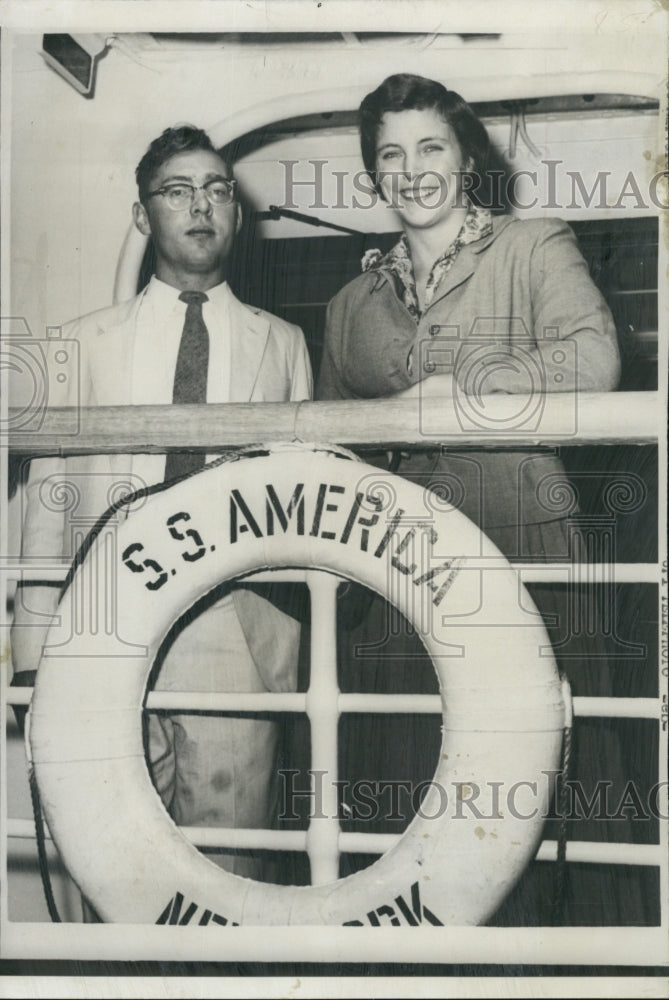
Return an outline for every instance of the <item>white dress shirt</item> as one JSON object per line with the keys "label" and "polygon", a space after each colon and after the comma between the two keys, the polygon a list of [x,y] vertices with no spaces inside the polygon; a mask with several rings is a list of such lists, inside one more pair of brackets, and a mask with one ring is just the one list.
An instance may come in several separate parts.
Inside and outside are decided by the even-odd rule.
{"label": "white dress shirt", "polygon": [[[171,403],[177,356],[184,323],[187,304],[179,299],[180,291],[152,276],[140,306],[137,319],[137,333],[132,367],[133,375],[131,398],[133,404],[156,404]],[[220,403],[230,401],[230,326],[228,310],[228,284],[224,282],[206,292],[208,299],[203,305],[203,318],[208,330],[210,342],[207,390],[207,402]]]}
{"label": "white dress shirt", "polygon": [[[149,283],[139,308],[131,369],[132,374],[131,403],[136,406],[165,403],[171,403],[177,359],[187,306],[179,297],[181,290],[158,280],[154,275]],[[209,368],[207,374],[207,403],[226,403],[230,401],[230,371],[231,365],[230,322],[228,306],[230,292],[227,281],[206,291],[207,301],[202,304],[202,317],[209,333]],[[165,455],[140,455],[132,455],[132,472],[149,485],[162,482],[165,476]],[[230,610],[233,598],[228,597],[218,602],[218,609]],[[211,462],[217,455],[207,455],[206,460]]]}
{"label": "white dress shirt", "polygon": [[[178,299],[181,291],[152,276],[139,307],[131,370],[131,401],[133,405],[172,404],[173,388],[177,357],[183,329],[187,303]],[[207,383],[207,403],[227,403],[230,399],[231,355],[230,323],[228,306],[230,293],[228,284],[224,282],[205,292],[209,300],[203,303],[203,318],[209,333],[209,361]],[[165,455],[138,455],[133,458],[131,470],[149,484],[161,482],[165,475]],[[207,461],[214,459],[216,455],[207,455]]]}

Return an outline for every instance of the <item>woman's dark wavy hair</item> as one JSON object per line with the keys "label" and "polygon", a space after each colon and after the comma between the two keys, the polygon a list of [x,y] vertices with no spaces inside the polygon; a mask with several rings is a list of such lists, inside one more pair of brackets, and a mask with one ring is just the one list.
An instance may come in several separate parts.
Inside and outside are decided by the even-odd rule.
{"label": "woman's dark wavy hair", "polygon": [[148,194],[152,178],[161,166],[171,158],[178,154],[195,150],[204,150],[220,155],[214,146],[208,134],[203,130],[191,125],[186,124],[165,129],[161,135],[152,141],[148,149],[138,164],[135,172],[140,202],[144,203],[145,199]]}
{"label": "woman's dark wavy hair", "polygon": [[482,184],[487,187],[486,178],[495,158],[486,129],[467,102],[456,92],[450,91],[439,82],[416,75],[403,73],[389,76],[372,92],[363,99],[359,109],[359,127],[362,156],[365,168],[376,186],[376,149],[379,130],[385,113],[412,110],[435,110],[452,129],[459,143],[465,162],[471,159],[473,168],[468,172],[477,174]]}

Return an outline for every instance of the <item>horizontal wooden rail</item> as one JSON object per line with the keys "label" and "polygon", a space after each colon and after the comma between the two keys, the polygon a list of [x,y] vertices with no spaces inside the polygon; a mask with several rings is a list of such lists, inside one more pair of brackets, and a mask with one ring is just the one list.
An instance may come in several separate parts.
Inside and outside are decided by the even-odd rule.
{"label": "horizontal wooden rail", "polygon": [[10,409],[5,427],[10,452],[36,455],[63,454],[161,453],[172,450],[192,449],[211,453],[252,443],[273,441],[334,442],[355,448],[434,448],[440,446],[502,448],[593,444],[654,443],[664,423],[659,395],[655,392],[593,394],[556,393],[532,396],[496,394],[478,398],[464,397],[458,402],[434,398],[364,400],[325,402],[208,404],[204,406],[139,406],[47,409],[40,422],[19,409]]}

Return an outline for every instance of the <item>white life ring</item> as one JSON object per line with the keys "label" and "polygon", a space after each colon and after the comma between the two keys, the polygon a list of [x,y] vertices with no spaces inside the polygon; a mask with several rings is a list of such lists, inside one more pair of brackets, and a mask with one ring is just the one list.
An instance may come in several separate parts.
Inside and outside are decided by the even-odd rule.
{"label": "white life ring", "polygon": [[[117,627],[113,636],[86,626],[63,639],[54,627],[38,673],[31,710],[32,758],[48,825],[69,873],[106,922],[157,923],[177,897],[217,916],[220,924],[305,924],[410,923],[477,924],[494,911],[536,852],[550,791],[546,774],[558,766],[565,709],[560,681],[544,627],[516,573],[474,524],[454,509],[430,510],[430,496],[417,486],[319,446],[270,446],[261,456],[219,461],[199,474],[156,491],[118,527],[115,554],[99,534],[75,570],[59,607],[61,622],[70,623],[75,591],[85,603],[86,595],[116,579]],[[151,784],[142,746],[141,716],[147,678],[158,647],[178,615],[221,581],[266,568],[291,566],[325,569],[350,578],[390,597],[414,625],[431,609],[433,623],[423,639],[438,674],[443,704],[443,743],[433,782],[420,810],[398,842],[371,867],[325,886],[274,886],[228,874],[201,855],[172,822]],[[268,525],[270,486],[286,516]],[[511,786],[531,796],[507,809]],[[479,817],[462,803],[478,788]],[[147,571],[128,573],[128,549]],[[176,519],[195,534],[167,530]],[[496,562],[493,571],[478,568],[481,557]],[[497,786],[495,809],[483,800]],[[408,544],[422,532],[428,543],[412,546]],[[243,502],[256,520],[253,531],[244,512]],[[86,605],[76,610],[88,622]]]}

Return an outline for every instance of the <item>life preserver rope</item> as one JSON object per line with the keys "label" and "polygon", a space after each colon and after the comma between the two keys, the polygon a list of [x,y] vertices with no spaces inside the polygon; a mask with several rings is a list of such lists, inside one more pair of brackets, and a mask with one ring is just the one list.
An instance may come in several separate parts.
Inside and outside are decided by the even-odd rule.
{"label": "life preserver rope", "polygon": [[[472,924],[484,921],[504,897],[535,852],[550,791],[546,775],[557,768],[565,712],[560,681],[544,627],[516,572],[474,525],[454,508],[435,509],[419,487],[322,446],[268,446],[264,453],[218,462],[195,476],[158,490],[115,528],[115,552],[103,532],[92,538],[75,567],[59,607],[60,626],[52,628],[38,673],[31,710],[31,752],[46,818],[61,855],[73,878],[106,922],[156,923],[178,897],[219,918],[218,924],[340,924],[397,921]],[[353,579],[388,597],[419,630],[438,675],[443,705],[443,740],[435,777],[419,812],[396,845],[369,868],[331,884],[301,887],[269,885],[229,874],[199,854],[172,822],[151,784],[142,746],[141,715],[146,683],[156,652],[173,622],[201,596],[225,580],[263,569],[294,566],[322,569]],[[116,603],[114,634],[94,627],[90,604],[105,590]],[[498,794],[520,785],[532,790],[532,808],[506,809]],[[462,808],[472,789],[478,789],[477,810]],[[477,569],[481,556],[500,568]],[[497,788],[496,808],[486,801]]]}

